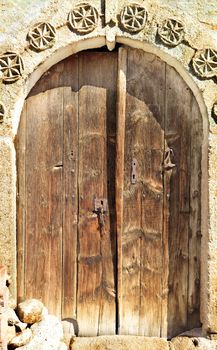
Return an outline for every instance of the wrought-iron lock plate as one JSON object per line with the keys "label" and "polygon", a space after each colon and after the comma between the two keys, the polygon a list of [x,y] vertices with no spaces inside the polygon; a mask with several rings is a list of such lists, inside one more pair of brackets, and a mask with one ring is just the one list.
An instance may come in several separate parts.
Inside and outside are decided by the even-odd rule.
{"label": "wrought-iron lock plate", "polygon": [[131,167],[131,183],[134,184],[136,183],[137,177],[136,169],[137,165],[137,161],[134,157],[132,160]]}
{"label": "wrought-iron lock plate", "polygon": [[103,212],[104,213],[108,211],[108,202],[107,198],[94,198],[94,212],[97,213],[101,212],[101,213]]}

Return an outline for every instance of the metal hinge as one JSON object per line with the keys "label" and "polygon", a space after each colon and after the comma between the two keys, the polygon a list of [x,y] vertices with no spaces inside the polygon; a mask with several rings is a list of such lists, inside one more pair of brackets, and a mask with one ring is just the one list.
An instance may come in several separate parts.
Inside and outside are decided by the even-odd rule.
{"label": "metal hinge", "polygon": [[165,151],[164,163],[163,164],[164,170],[169,170],[177,166],[176,165],[174,162],[174,152],[172,148],[167,148]]}

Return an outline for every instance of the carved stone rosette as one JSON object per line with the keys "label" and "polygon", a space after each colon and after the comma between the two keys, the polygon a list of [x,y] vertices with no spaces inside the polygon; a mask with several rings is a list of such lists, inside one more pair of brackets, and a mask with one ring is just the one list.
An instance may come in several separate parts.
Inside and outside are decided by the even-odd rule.
{"label": "carved stone rosette", "polygon": [[161,27],[158,30],[158,34],[160,38],[163,43],[169,46],[177,46],[184,38],[184,33],[185,35],[184,29],[184,25],[182,22],[175,19],[169,19],[165,20]]}
{"label": "carved stone rosette", "polygon": [[2,123],[4,119],[5,115],[5,108],[3,104],[3,103],[0,102],[0,123]]}
{"label": "carved stone rosette", "polygon": [[87,3],[83,3],[78,5],[69,13],[68,18],[68,22],[71,29],[79,33],[83,34],[91,32],[97,27],[99,20],[99,14],[96,8],[91,5]]}
{"label": "carved stone rosette", "polygon": [[14,52],[7,52],[0,56],[0,71],[2,75],[2,80],[5,82],[14,82],[18,80],[22,75],[22,73],[24,69],[23,61],[21,57],[21,56]]}
{"label": "carved stone rosette", "polygon": [[132,3],[131,5],[125,6],[121,12],[120,17],[121,26],[126,30],[130,32],[135,32],[135,33],[140,31],[145,27],[147,20],[147,13],[146,9],[142,6],[137,4]]}
{"label": "carved stone rosette", "polygon": [[217,76],[217,50],[216,50],[208,48],[207,49],[197,52],[192,60],[193,67],[195,71],[200,77],[205,78],[210,78],[216,76]]}
{"label": "carved stone rosette", "polygon": [[212,116],[216,122],[217,120],[217,101],[216,101],[213,106],[212,111]]}
{"label": "carved stone rosette", "polygon": [[56,31],[54,27],[49,23],[41,22],[36,25],[29,31],[28,36],[30,46],[38,51],[41,51],[51,47],[54,43],[55,41]]}

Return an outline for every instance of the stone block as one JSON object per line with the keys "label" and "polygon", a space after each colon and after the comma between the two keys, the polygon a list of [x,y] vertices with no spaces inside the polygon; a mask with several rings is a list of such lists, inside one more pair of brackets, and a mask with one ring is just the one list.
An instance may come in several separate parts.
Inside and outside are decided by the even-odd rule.
{"label": "stone block", "polygon": [[36,299],[30,299],[18,304],[17,312],[20,320],[25,323],[33,324],[33,323],[41,321],[43,316],[42,315],[44,307],[43,303],[40,301]]}
{"label": "stone block", "polygon": [[203,337],[189,337],[179,336],[174,338],[173,338],[171,342],[170,343],[170,350],[216,350],[216,342]]}
{"label": "stone block", "polygon": [[15,153],[13,141],[10,137],[0,137],[0,203],[2,203],[0,213],[0,253],[0,265],[3,265],[7,267],[7,271],[10,275],[12,279],[11,287],[11,291],[14,297],[16,297],[16,172]]}
{"label": "stone block", "polygon": [[12,338],[9,343],[9,347],[14,349],[15,348],[23,346],[29,343],[32,337],[32,333],[31,329],[28,328],[23,331],[19,333]]}
{"label": "stone block", "polygon": [[112,336],[108,336],[88,337],[75,337],[71,342],[70,349],[73,350],[109,350],[113,349],[124,350],[169,350],[169,342],[162,338],[135,336],[116,335]]}

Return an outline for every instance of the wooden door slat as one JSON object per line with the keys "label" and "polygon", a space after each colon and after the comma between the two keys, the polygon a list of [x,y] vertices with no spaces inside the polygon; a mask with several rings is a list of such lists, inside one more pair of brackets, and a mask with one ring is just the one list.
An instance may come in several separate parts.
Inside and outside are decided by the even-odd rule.
{"label": "wooden door slat", "polygon": [[63,89],[59,88],[46,91],[45,93],[36,95],[28,99],[27,104],[26,174],[26,250],[25,269],[26,273],[25,290],[25,297],[28,298],[34,297],[42,300],[51,313],[61,317],[62,265],[62,177],[63,151],[62,147],[63,143]]}
{"label": "wooden door slat", "polygon": [[123,300],[122,277],[122,245],[123,223],[123,200],[124,178],[124,163],[125,129],[126,107],[126,85],[127,63],[127,49],[120,48],[118,54],[118,66],[117,89],[117,127],[116,150],[116,170],[115,174],[116,192],[116,214],[117,236],[117,254],[118,252],[117,261],[117,288],[118,296],[117,300],[118,304],[118,333],[122,333],[123,325],[122,314],[123,316]]}
{"label": "wooden door slat", "polygon": [[26,201],[25,184],[26,178],[25,171],[26,143],[26,109],[27,107],[25,102],[20,120],[20,123],[18,133],[16,140],[17,160],[17,266],[18,264],[17,279],[18,302],[23,301],[25,298],[25,248],[26,226]]}
{"label": "wooden door slat", "polygon": [[168,337],[179,334],[185,330],[187,325],[187,314],[188,276],[188,272],[189,250],[188,246],[189,234],[190,199],[190,136],[189,119],[191,115],[191,95],[188,88],[182,78],[178,76],[174,68],[167,66],[166,73],[166,107],[165,134],[168,147],[172,149],[174,154],[174,161],[176,166],[172,172],[170,180],[170,196],[169,205],[170,209],[169,230],[169,273],[168,318]]}
{"label": "wooden door slat", "polygon": [[[77,299],[77,247],[78,243],[77,236],[78,214],[78,117],[79,113],[78,104],[78,55],[73,55],[65,60],[60,67],[53,67],[51,75],[55,77],[52,80],[53,84],[57,84],[64,85],[63,92],[63,171],[63,254],[62,300],[62,318],[72,318],[76,320]],[[59,80],[55,78],[59,76]]]}
{"label": "wooden door slat", "polygon": [[[162,317],[161,313],[162,295],[162,238],[163,216],[163,190],[162,165],[164,146],[164,102],[165,64],[154,56],[139,50],[128,49],[127,76],[126,111],[124,174],[124,192],[123,202],[124,212],[123,216],[122,251],[122,325],[121,334],[128,334],[154,336],[160,336]],[[131,183],[132,163],[136,159],[136,183]],[[160,89],[155,89],[157,84]]]}
{"label": "wooden door slat", "polygon": [[201,188],[201,163],[202,131],[202,117],[196,100],[193,97],[191,108],[191,119],[189,122],[189,127],[191,131],[190,135],[191,137],[191,146],[190,155],[191,163],[190,186],[190,217],[189,240],[189,265],[188,288],[188,328],[196,328],[201,326],[199,313],[200,309],[200,261],[201,251],[200,253],[201,245],[201,202],[200,198]]}
{"label": "wooden door slat", "polygon": [[[116,67],[116,54],[110,55],[109,56],[104,53],[98,53],[98,58],[101,62],[99,66],[95,53],[88,52],[83,54],[79,57],[79,181],[79,234],[78,279],[77,302],[77,318],[79,326],[79,335],[115,334],[115,328],[116,309],[115,300],[115,286],[114,261],[111,249],[115,244],[116,239],[115,232],[110,230],[110,207],[112,210],[112,204],[110,201],[108,211],[104,216],[104,226],[102,230],[100,227],[100,217],[94,211],[94,198],[104,198],[108,199],[108,193],[114,179],[108,179],[108,168],[107,157],[115,157],[115,154],[108,154],[107,149],[109,141],[107,131],[107,118],[114,121],[115,115],[115,110],[113,109],[114,99]],[[105,70],[112,77],[108,80]]]}
{"label": "wooden door slat", "polygon": [[[63,266],[62,289],[62,318],[71,318],[76,319],[76,314],[77,302],[76,298],[77,294],[77,236],[78,214],[78,186],[77,186],[78,170],[78,93],[77,89],[73,91],[71,87],[65,87],[63,91],[64,134],[63,145],[64,152],[63,159],[63,241]],[[74,69],[74,80],[78,80],[78,61],[76,57],[73,65]]]}
{"label": "wooden door slat", "polygon": [[[162,281],[162,307],[161,311],[162,315],[161,336],[167,338],[168,334],[168,302],[169,288],[168,284],[169,278],[169,263],[170,259],[169,252],[169,231],[170,209],[170,201],[169,203],[170,195],[170,181],[173,169],[174,168],[168,169],[163,168],[163,185],[164,189],[163,194],[163,241],[162,239],[163,245],[163,257],[162,261],[163,267],[162,265],[163,270]],[[165,151],[169,148],[165,139],[164,140],[164,157],[163,166],[164,168],[165,155]],[[166,109],[164,117],[166,118]]]}

